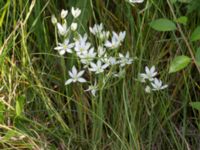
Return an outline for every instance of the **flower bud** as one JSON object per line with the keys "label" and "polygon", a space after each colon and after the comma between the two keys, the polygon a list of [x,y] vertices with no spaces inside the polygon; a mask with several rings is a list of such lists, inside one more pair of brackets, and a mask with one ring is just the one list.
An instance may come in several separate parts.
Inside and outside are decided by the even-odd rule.
{"label": "flower bud", "polygon": [[71,25],[71,29],[72,31],[76,31],[78,24],[76,23],[72,23]]}
{"label": "flower bud", "polygon": [[51,16],[51,22],[55,25],[57,22],[57,20],[54,14]]}

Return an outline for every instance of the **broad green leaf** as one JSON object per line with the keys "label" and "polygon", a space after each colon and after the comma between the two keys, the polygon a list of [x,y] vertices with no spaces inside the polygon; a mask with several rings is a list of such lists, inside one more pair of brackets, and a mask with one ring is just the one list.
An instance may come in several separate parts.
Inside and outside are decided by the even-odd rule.
{"label": "broad green leaf", "polygon": [[186,25],[188,20],[189,19],[185,16],[180,16],[182,17],[177,18],[176,22],[180,23],[184,25]]}
{"label": "broad green leaf", "polygon": [[149,25],[154,29],[158,31],[171,31],[176,30],[176,27],[175,23],[168,19],[162,18],[160,19],[159,19],[152,21]]}
{"label": "broad green leaf", "polygon": [[17,116],[21,116],[24,109],[25,97],[26,96],[19,96],[16,101],[16,114]]}
{"label": "broad green leaf", "polygon": [[200,110],[200,102],[190,102],[191,107],[195,109]]}
{"label": "broad green leaf", "polygon": [[195,54],[195,59],[198,65],[200,66],[200,48],[198,48]]}
{"label": "broad green leaf", "polygon": [[200,40],[200,26],[198,26],[193,32],[191,35],[190,39],[192,40],[190,41],[195,41]]}
{"label": "broad green leaf", "polygon": [[191,59],[187,56],[181,55],[183,56],[178,56],[171,62],[170,66],[169,73],[173,73],[181,70],[185,68],[191,61]]}

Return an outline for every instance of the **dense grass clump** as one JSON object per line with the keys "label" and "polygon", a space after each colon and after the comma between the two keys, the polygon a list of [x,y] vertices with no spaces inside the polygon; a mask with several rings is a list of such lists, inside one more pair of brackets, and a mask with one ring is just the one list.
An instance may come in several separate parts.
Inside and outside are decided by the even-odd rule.
{"label": "dense grass clump", "polygon": [[[200,138],[199,133],[200,129],[199,108],[198,103],[190,103],[200,101],[200,62],[199,36],[197,27],[200,23],[199,4],[198,0],[183,2],[183,0],[146,0],[142,3],[131,3],[127,0],[29,0],[9,0],[0,2],[0,103],[0,149],[40,149],[51,150],[84,149],[139,150],[170,150],[174,149],[181,150],[195,150],[200,149]],[[74,19],[70,12],[72,7],[80,8],[81,12],[80,16],[75,20],[78,25],[76,31],[72,32],[69,37],[71,41],[80,34],[88,33],[88,38],[96,49],[101,42],[95,39],[89,28],[101,23],[107,31],[112,32],[126,31],[125,39],[121,40],[115,53],[109,50],[109,54],[119,60],[129,54],[128,62],[123,66],[121,61],[117,61],[120,67],[105,67],[106,73],[97,75],[92,71],[85,71],[82,76],[87,82],[83,84],[78,82],[72,82],[65,84],[70,78],[68,71],[71,71],[74,65],[79,72],[83,67],[75,53],[60,55],[55,49],[64,38],[59,35],[56,23],[52,25],[52,15],[54,14],[58,22],[62,22],[60,15],[62,9],[68,10],[67,20],[70,25]],[[153,66],[155,66],[151,75],[156,72],[157,81],[148,77],[144,76],[146,83],[140,83],[140,75]],[[169,30],[166,24],[157,26],[151,23],[159,18],[163,18],[169,22],[171,29]],[[163,89],[158,91],[154,86],[150,89],[146,85],[152,86],[151,82],[162,81]],[[177,56],[184,56],[185,66],[177,66]],[[89,85],[96,83],[98,88],[95,94],[87,90]],[[117,78],[111,78],[111,74],[121,70],[123,74]],[[166,31],[159,31],[164,26]],[[170,65],[175,65],[175,69]],[[170,67],[172,71],[169,73]]]}

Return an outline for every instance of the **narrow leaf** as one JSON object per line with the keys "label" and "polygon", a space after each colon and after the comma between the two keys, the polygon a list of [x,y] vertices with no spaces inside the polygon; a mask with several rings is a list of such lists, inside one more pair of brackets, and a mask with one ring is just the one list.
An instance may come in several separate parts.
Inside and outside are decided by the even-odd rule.
{"label": "narrow leaf", "polygon": [[183,56],[178,56],[171,62],[170,66],[169,73],[173,73],[179,71],[183,69],[190,63],[191,59],[187,56],[181,55]]}
{"label": "narrow leaf", "polygon": [[26,96],[19,96],[16,101],[16,114],[17,116],[21,116],[24,109],[25,97]]}

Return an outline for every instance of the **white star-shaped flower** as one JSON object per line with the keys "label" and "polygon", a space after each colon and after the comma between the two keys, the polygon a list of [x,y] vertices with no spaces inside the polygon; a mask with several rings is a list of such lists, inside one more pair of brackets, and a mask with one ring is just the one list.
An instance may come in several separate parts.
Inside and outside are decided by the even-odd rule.
{"label": "white star-shaped flower", "polygon": [[79,34],[79,39],[75,41],[75,46],[74,50],[75,50],[78,56],[84,53],[88,53],[87,52],[91,45],[88,41],[87,43],[87,35],[86,33],[83,37],[80,35]]}
{"label": "white star-shaped flower", "polygon": [[168,87],[168,85],[163,85],[162,81],[156,78],[155,78],[151,84],[153,88],[152,90],[157,91],[164,89]]}
{"label": "white star-shaped flower", "polygon": [[141,82],[145,82],[146,79],[150,81],[153,81],[155,76],[157,75],[157,72],[155,72],[155,66],[153,66],[149,69],[146,65],[145,69],[145,73],[142,73],[140,74]]}
{"label": "white star-shaped flower", "polygon": [[98,74],[104,72],[104,71],[108,66],[108,64],[102,64],[102,63],[99,59],[97,62],[97,64],[96,64],[92,62],[90,64],[91,68],[88,69],[91,71],[96,73],[94,74]]}
{"label": "white star-shaped flower", "polygon": [[129,53],[128,51],[125,56],[123,54],[119,53],[119,59],[121,59],[117,62],[119,63],[121,67],[123,67],[127,64],[132,64],[133,60],[134,59],[130,58]]}
{"label": "white star-shaped flower", "polygon": [[94,85],[90,85],[88,89],[84,91],[91,91],[92,95],[95,96],[96,96],[96,92],[98,89],[98,87],[96,81],[95,81]]}
{"label": "white star-shaped flower", "polygon": [[81,54],[79,56],[81,59],[81,63],[85,64],[87,66],[92,62],[96,55],[95,51],[94,53],[94,48],[90,48],[90,50],[89,51],[85,51]]}
{"label": "white star-shaped flower", "polygon": [[71,78],[66,81],[65,84],[66,85],[67,85],[73,82],[79,82],[83,83],[87,81],[85,79],[81,77],[84,73],[86,71],[83,70],[79,72],[77,70],[75,66],[73,66],[72,69],[72,71],[69,71],[69,75]]}
{"label": "white star-shaped flower", "polygon": [[72,48],[74,47],[74,43],[69,43],[69,40],[67,39],[62,43],[58,43],[58,46],[54,48],[54,49],[58,51],[60,55],[64,55],[66,53],[64,52],[72,53]]}
{"label": "white star-shaped flower", "polygon": [[120,32],[119,35],[115,32],[112,32],[113,34],[111,41],[107,40],[104,45],[109,48],[112,49],[118,48],[120,46],[124,39],[126,34],[125,30],[124,32]]}
{"label": "white star-shaped flower", "polygon": [[100,34],[102,32],[103,28],[103,24],[102,23],[100,24],[96,24],[92,27],[89,27],[90,32],[94,35]]}

